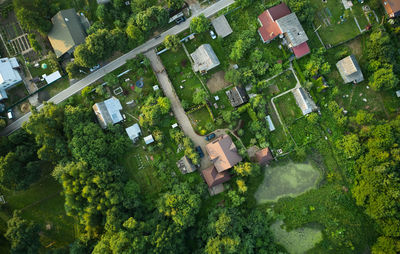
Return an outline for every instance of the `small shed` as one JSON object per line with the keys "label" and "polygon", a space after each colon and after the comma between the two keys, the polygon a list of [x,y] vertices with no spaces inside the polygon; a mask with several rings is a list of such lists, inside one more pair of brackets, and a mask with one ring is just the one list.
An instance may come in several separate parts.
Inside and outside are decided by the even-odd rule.
{"label": "small shed", "polygon": [[230,102],[233,107],[237,107],[243,104],[248,102],[248,97],[246,91],[242,88],[238,86],[236,86],[229,90],[228,90],[225,92]]}
{"label": "small shed", "polygon": [[193,60],[194,64],[193,65],[193,69],[196,73],[198,71],[201,73],[205,73],[210,70],[220,65],[220,62],[218,58],[212,48],[210,44],[204,44],[200,46],[190,55]]}
{"label": "small shed", "polygon": [[267,115],[265,118],[266,121],[269,127],[270,132],[274,131],[275,129],[275,127],[270,116],[271,115]]}
{"label": "small shed", "polygon": [[225,15],[222,15],[217,18],[213,20],[211,22],[216,32],[219,37],[223,38],[231,34],[233,31],[226,18]]}
{"label": "small shed", "polygon": [[350,55],[339,61],[338,61],[336,65],[342,78],[343,78],[345,84],[351,82],[355,83],[359,83],[363,81],[364,79],[361,69],[354,55]]}
{"label": "small shed", "polygon": [[144,136],[144,140],[146,145],[150,144],[154,142],[154,139],[152,135],[149,135],[145,137]]}
{"label": "small shed", "polygon": [[135,124],[125,129],[130,139],[134,142],[136,142],[139,138],[139,137],[141,134],[141,130],[139,124],[135,123]]}
{"label": "small shed", "polygon": [[176,164],[177,164],[177,166],[182,173],[183,174],[191,173],[195,171],[196,171],[197,168],[196,167],[192,162],[187,156],[183,156]]}
{"label": "small shed", "polygon": [[59,71],[55,71],[57,72],[54,72],[48,75],[44,74],[42,76],[45,80],[48,83],[46,84],[50,84],[54,82],[62,77]]}

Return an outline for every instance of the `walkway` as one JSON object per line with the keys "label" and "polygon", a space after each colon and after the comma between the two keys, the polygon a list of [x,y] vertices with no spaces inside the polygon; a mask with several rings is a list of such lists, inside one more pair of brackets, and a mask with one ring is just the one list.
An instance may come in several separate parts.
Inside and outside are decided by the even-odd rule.
{"label": "walkway", "polygon": [[186,114],[177,95],[173,86],[161,61],[161,60],[154,50],[145,53],[146,57],[150,60],[151,65],[162,88],[166,97],[168,97],[171,103],[171,108],[181,128],[185,134],[187,136],[194,142],[195,146],[200,146],[205,154],[205,155],[201,160],[201,170],[211,166],[211,162],[206,151],[205,147],[207,143],[203,136],[196,134],[187,115]]}
{"label": "walkway", "polygon": [[[214,15],[223,9],[229,6],[235,2],[234,0],[221,0],[203,10],[195,13],[184,22],[171,28],[163,33],[157,38],[153,38],[129,52],[113,61],[82,79],[48,100],[56,104],[60,103],[76,93],[80,92],[84,88],[90,85],[103,77],[107,74],[111,72],[125,64],[127,60],[134,58],[138,54],[146,52],[162,43],[164,39],[167,35],[178,34],[189,28],[189,24],[193,17],[203,14],[207,17],[213,16]],[[32,113],[27,113],[27,114],[13,122],[0,132],[0,135],[7,135],[17,130],[22,126],[23,122],[27,121]],[[37,110],[43,107],[43,105],[37,106]]]}

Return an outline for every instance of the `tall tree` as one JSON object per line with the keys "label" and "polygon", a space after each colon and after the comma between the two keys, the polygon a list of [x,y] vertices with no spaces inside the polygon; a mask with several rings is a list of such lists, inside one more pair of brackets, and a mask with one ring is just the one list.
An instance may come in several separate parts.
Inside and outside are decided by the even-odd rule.
{"label": "tall tree", "polygon": [[202,14],[198,16],[193,18],[190,23],[190,30],[195,33],[201,33],[207,31],[209,28],[211,23],[210,20],[205,17],[204,14]]}

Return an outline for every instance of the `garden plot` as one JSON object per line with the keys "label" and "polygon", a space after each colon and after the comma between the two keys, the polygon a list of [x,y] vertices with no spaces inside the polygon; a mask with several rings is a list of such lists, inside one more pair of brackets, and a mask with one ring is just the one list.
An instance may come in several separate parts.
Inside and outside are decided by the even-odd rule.
{"label": "garden plot", "polygon": [[211,76],[211,77],[207,82],[207,86],[211,93],[213,94],[223,89],[228,87],[230,84],[225,80],[224,75],[225,77],[225,72],[223,71],[219,71],[215,73]]}
{"label": "garden plot", "polygon": [[268,89],[269,92],[276,93],[281,93],[286,91],[295,87],[297,83],[297,81],[295,77],[292,72],[292,71],[289,70],[284,72],[276,77],[268,81],[268,86],[274,88]]}
{"label": "garden plot", "polygon": [[286,196],[295,197],[315,187],[320,177],[320,172],[310,164],[287,162],[266,168],[263,183],[259,187],[255,195],[255,197],[258,203],[274,202],[281,198]]}
{"label": "garden plot", "polygon": [[322,231],[316,228],[307,227],[303,227],[287,232],[285,229],[282,221],[278,221],[272,224],[270,228],[273,234],[276,241],[280,244],[285,247],[288,252],[292,254],[298,254],[305,253],[312,248],[323,239]]}
{"label": "garden plot", "polygon": [[14,55],[22,53],[22,54],[31,51],[31,46],[28,39],[27,35],[20,26],[16,19],[14,15],[10,15],[9,18],[0,24],[0,33],[2,41],[9,55]]}
{"label": "garden plot", "polygon": [[341,0],[329,0],[325,3],[320,0],[312,0],[312,4],[317,10],[314,21],[315,28],[317,28],[320,36],[327,47],[332,46],[353,38],[360,34],[368,24],[368,20],[364,14],[361,4],[355,3],[351,9],[345,10]]}
{"label": "garden plot", "polygon": [[284,123],[289,124],[293,122],[297,119],[301,117],[302,117],[302,113],[296,102],[295,98],[292,92],[283,95],[279,97],[274,100],[275,104],[281,118]]}
{"label": "garden plot", "polygon": [[206,106],[201,107],[201,108],[194,111],[189,114],[188,115],[192,125],[198,134],[204,135],[209,132],[210,132],[215,129],[215,126],[208,110]]}

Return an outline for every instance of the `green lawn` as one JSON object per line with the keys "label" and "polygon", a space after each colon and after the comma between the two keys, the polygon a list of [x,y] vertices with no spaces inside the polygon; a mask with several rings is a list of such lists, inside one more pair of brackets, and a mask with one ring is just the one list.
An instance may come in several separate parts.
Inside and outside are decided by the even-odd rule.
{"label": "green lawn", "polygon": [[[22,216],[27,219],[36,222],[41,228],[41,241],[44,246],[51,244],[55,247],[65,246],[74,241],[74,222],[73,218],[66,215],[64,207],[64,197],[61,195],[62,189],[61,185],[57,182],[49,174],[26,190],[15,192],[3,192],[7,204],[0,209],[0,230],[5,233],[6,227],[6,222],[12,215],[12,211],[19,209],[22,210]],[[51,229],[47,230],[45,225],[50,225]]]}
{"label": "green lawn", "polygon": [[366,18],[358,12],[354,12],[354,14],[349,11],[349,17],[345,18],[345,21],[341,21],[340,16],[344,16],[345,10],[341,0],[330,0],[325,3],[320,0],[312,0],[311,3],[317,10],[314,21],[315,28],[321,27],[318,31],[319,34],[325,44],[335,45],[341,42],[346,41],[360,34],[360,32],[355,22],[353,17],[356,16],[361,26],[363,23],[362,19],[366,20]]}
{"label": "green lawn", "polygon": [[215,126],[213,121],[206,106],[204,106],[199,109],[194,111],[189,114],[189,118],[191,122],[192,125],[198,134],[199,133],[200,135],[204,135],[214,130]]}
{"label": "green lawn", "polygon": [[287,124],[291,123],[303,115],[295,100],[294,94],[290,92],[282,96],[281,96],[274,100],[277,109],[280,115],[282,121],[283,121]]}
{"label": "green lawn", "polygon": [[[33,78],[38,77],[40,77],[41,78],[43,74],[49,75],[50,74],[54,72],[51,68],[50,64],[48,59],[46,59],[39,62],[39,66],[38,67],[34,67],[34,66],[28,64],[27,66],[31,75]],[[42,64],[46,64],[47,66],[47,68],[45,69],[42,68]]]}
{"label": "green lawn", "polygon": [[21,99],[27,96],[28,94],[28,92],[24,84],[25,83],[21,83],[7,90],[8,99],[6,102],[6,106],[10,106],[12,105]]}
{"label": "green lawn", "polygon": [[270,114],[270,115],[275,127],[274,131],[270,132],[270,138],[269,142],[271,147],[272,148],[276,150],[278,149],[282,149],[284,153],[290,151],[294,144],[293,143],[290,138],[285,133],[285,131],[279,121],[274,110],[272,110],[272,104],[271,106],[269,102]]}
{"label": "green lawn", "polygon": [[286,71],[280,75],[269,81],[268,80],[268,85],[271,86],[275,85],[278,89],[277,93],[281,93],[286,91],[295,87],[297,83],[297,81],[295,77],[292,72],[292,71],[288,70],[290,71]]}
{"label": "green lawn", "polygon": [[49,93],[50,98],[54,96],[64,90],[70,86],[70,82],[68,78],[68,76],[64,76],[64,77],[51,84],[51,85],[46,88],[46,89]]}

